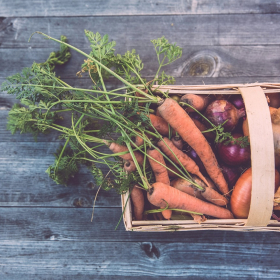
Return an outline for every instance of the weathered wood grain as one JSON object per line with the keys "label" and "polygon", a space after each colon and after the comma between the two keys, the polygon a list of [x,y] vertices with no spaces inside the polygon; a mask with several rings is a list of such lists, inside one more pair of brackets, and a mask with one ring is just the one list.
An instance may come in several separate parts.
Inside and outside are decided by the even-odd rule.
{"label": "weathered wood grain", "polygon": [[[90,222],[93,200],[97,190],[92,177],[82,168],[80,175],[75,176],[68,187],[56,185],[45,172],[48,165],[53,163],[53,154],[59,145],[57,133],[38,137],[38,142],[34,142],[31,135],[12,135],[6,129],[6,120],[9,110],[16,101],[14,97],[0,92],[0,279],[32,279],[36,280],[55,279],[188,279],[279,279],[279,233],[214,231],[146,233],[142,232],[126,232],[122,222],[116,231],[115,227],[121,215],[120,198],[115,192],[101,191],[97,199],[93,222]],[[9,75],[16,73],[34,61],[40,62],[46,59],[51,51],[58,49],[58,45],[37,35],[28,43],[29,35],[37,29],[57,38],[62,34],[67,36],[70,43],[88,52],[90,48],[82,30],[87,29],[109,34],[110,38],[117,41],[117,52],[122,53],[133,48],[140,54],[146,67],[142,75],[150,79],[156,71],[156,59],[150,40],[164,35],[171,41],[183,47],[183,58],[167,68],[167,73],[175,76],[178,84],[207,84],[259,82],[279,82],[279,45],[280,1],[264,0],[235,1],[231,0],[224,4],[219,1],[194,0],[176,1],[85,1],[47,0],[38,1],[0,0],[0,83]],[[75,76],[84,58],[72,51],[72,58],[66,66],[57,69],[57,73],[72,86],[91,88],[91,80],[84,78],[79,79]],[[121,85],[110,78],[107,84],[109,89]]]}
{"label": "weathered wood grain", "polygon": [[[98,188],[95,184],[95,180],[86,167],[81,167],[80,172],[69,181],[68,187],[56,184],[45,172],[49,165],[54,163],[54,154],[60,144],[56,142],[0,142],[0,148],[1,152],[0,161],[0,172],[1,176],[0,187],[0,206],[25,206],[32,207],[37,206],[60,207],[91,207]],[[111,207],[120,206],[120,196],[113,190],[108,192],[101,190],[97,198],[96,207],[102,207],[107,206]],[[108,171],[107,166],[102,165],[98,165],[103,171],[105,175]],[[111,153],[106,148],[101,151]]]}
{"label": "weathered wood grain", "polygon": [[[279,77],[280,69],[278,50],[279,52],[279,46],[215,46],[211,47],[193,46],[184,49],[184,52],[181,58],[166,67],[166,73],[175,77],[259,77]],[[0,49],[0,62],[5,71],[0,73],[0,77],[3,78],[21,71],[23,67],[30,67],[34,61],[42,62],[53,49],[45,49],[43,54],[41,49]],[[152,47],[141,46],[138,51],[145,65],[141,75],[147,78],[153,78],[158,68],[155,55]],[[56,72],[62,78],[75,78],[77,73],[80,69],[83,59],[81,55],[75,53],[69,62],[63,67],[59,67]],[[23,57],[19,61],[18,57]]]}
{"label": "weathered wood grain", "polygon": [[96,279],[100,277],[109,277],[106,279],[120,279],[124,276],[135,277],[147,277],[169,277],[169,279],[188,279],[277,279],[280,271],[277,258],[279,253],[279,248],[275,249],[274,245],[252,244],[241,244],[237,243],[231,244],[203,243],[189,244],[178,242],[169,243],[153,242],[60,242],[45,242],[7,241],[1,242],[0,251],[0,257],[3,275],[10,279],[18,276],[22,279],[41,279],[61,277],[68,279],[78,275],[78,277],[87,276]]}
{"label": "weathered wood grain", "polygon": [[280,43],[279,28],[280,14],[213,15],[209,15],[157,16],[117,17],[119,16],[101,17],[75,17],[17,18],[4,18],[0,19],[0,48],[44,48],[57,46],[55,42],[46,41],[41,35],[36,35],[28,42],[30,35],[37,30],[47,34],[58,39],[62,34],[66,35],[70,43],[80,48],[84,48],[89,49],[89,43],[84,33],[84,29],[90,30],[94,32],[99,32],[103,35],[108,34],[110,39],[117,42],[117,50],[123,51],[133,48],[137,50],[142,46],[146,47],[151,45],[150,40],[163,36],[183,47],[192,46],[235,45],[271,45]]}
{"label": "weathered wood grain", "polygon": [[[193,245],[202,243],[223,244],[233,243],[248,244],[258,244],[265,248],[268,244],[275,245],[279,251],[279,247],[279,232],[242,232],[220,231],[192,231],[188,232],[178,231],[161,233],[157,232],[152,233],[146,232],[129,232],[124,229],[122,220],[117,230],[115,228],[121,216],[121,207],[96,207],[94,213],[93,222],[91,222],[92,207],[82,208],[41,207],[0,207],[0,240],[29,241],[65,241],[78,242],[83,241],[91,243],[101,241],[113,241],[117,242],[144,241],[180,242],[193,244]],[[174,250],[178,250],[175,245]],[[268,259],[264,262],[268,264]]]}
{"label": "weathered wood grain", "polygon": [[103,1],[93,1],[81,2],[77,0],[72,1],[62,0],[51,0],[35,1],[37,0],[28,1],[28,4],[18,0],[11,1],[5,0],[0,1],[1,7],[1,11],[0,16],[26,16],[35,17],[42,16],[46,17],[53,16],[102,16],[127,15],[131,16],[138,15],[152,15],[150,16],[169,14],[177,15],[192,14],[225,14],[246,13],[250,14],[255,13],[280,13],[279,1],[265,0],[252,0],[244,2],[236,1],[232,0],[228,1],[226,5],[221,5],[220,1],[194,0],[181,1],[177,0],[171,1],[159,0],[145,1],[143,2],[138,0],[128,1],[113,1],[109,0]]}

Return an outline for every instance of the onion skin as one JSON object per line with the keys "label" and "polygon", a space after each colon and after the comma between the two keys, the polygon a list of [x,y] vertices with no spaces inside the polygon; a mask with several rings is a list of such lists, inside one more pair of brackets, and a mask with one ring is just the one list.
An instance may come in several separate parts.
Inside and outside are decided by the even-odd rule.
{"label": "onion skin", "polygon": [[177,95],[171,95],[171,97],[169,97],[177,102],[180,102],[181,97]]}
{"label": "onion skin", "polygon": [[238,94],[239,95],[232,95],[229,99],[230,102],[238,109],[246,108],[245,107],[245,106],[242,96]]}
{"label": "onion skin", "polygon": [[272,123],[276,125],[280,125],[280,108],[277,109],[272,107],[269,107],[271,118]]}
{"label": "onion skin", "polygon": [[213,124],[217,126],[223,124],[226,120],[227,122],[222,126],[224,127],[224,131],[230,132],[235,128],[238,123],[238,121],[240,118],[245,116],[245,110],[244,108],[240,109],[235,108],[235,106],[228,101],[226,100],[216,100],[213,102],[206,108],[205,115]]}
{"label": "onion skin", "polygon": [[[223,141],[222,143],[217,144],[217,149],[219,157],[223,163],[224,163],[230,166],[238,166],[246,164],[250,161],[251,157],[250,146],[248,146],[244,148],[240,147],[241,146],[237,144],[233,144],[231,141],[228,145],[225,145]],[[236,139],[243,136],[242,135],[237,133],[232,135],[234,139]]]}
{"label": "onion skin", "polygon": [[269,97],[270,103],[269,101],[269,106],[276,108],[279,108],[280,106],[280,94],[278,93],[267,93],[269,94],[265,94]]}
{"label": "onion skin", "polygon": [[243,121],[242,128],[244,136],[247,136],[249,140],[249,129],[248,120],[246,117]]}
{"label": "onion skin", "polygon": [[[237,181],[232,193],[230,201],[231,210],[235,217],[240,219],[244,219],[248,218],[250,207],[251,198],[252,182],[252,168],[249,168],[241,175]],[[275,170],[275,191],[277,187],[278,188],[280,182],[280,178],[279,174],[277,170]]]}
{"label": "onion skin", "polygon": [[241,172],[241,169],[237,167],[228,166],[222,163],[219,164],[223,174],[228,184],[230,190],[231,189],[232,189],[235,184],[240,176]]}
{"label": "onion skin", "polygon": [[231,209],[232,212],[235,217],[241,219],[246,219],[248,216],[250,208],[251,195],[252,183],[252,169],[250,168],[243,173],[237,181],[232,193],[230,201]]}

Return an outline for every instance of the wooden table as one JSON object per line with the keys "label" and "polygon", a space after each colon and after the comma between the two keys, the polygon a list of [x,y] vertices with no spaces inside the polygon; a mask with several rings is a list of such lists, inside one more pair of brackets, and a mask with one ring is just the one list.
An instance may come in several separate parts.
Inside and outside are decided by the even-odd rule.
{"label": "wooden table", "polygon": [[[280,234],[275,233],[215,231],[160,233],[148,233],[126,232],[122,223],[116,231],[116,225],[121,215],[120,197],[113,192],[101,191],[97,199],[93,222],[91,220],[93,200],[97,190],[92,177],[84,170],[72,180],[68,187],[55,184],[44,171],[54,160],[53,154],[60,145],[56,133],[39,137],[36,143],[30,135],[11,134],[6,128],[6,119],[9,111],[15,101],[13,97],[1,91],[0,100],[0,267],[0,279],[163,279],[259,279],[280,279],[279,257],[280,253]],[[176,84],[199,84],[263,82],[279,82],[280,68],[280,1],[267,0],[263,1],[207,1],[203,0],[183,1],[166,1],[162,0],[140,1],[135,0],[111,1],[46,0],[40,1],[0,0],[0,84],[9,75],[19,72],[22,68],[31,66],[33,61],[43,62],[52,50],[58,50],[58,45],[37,35],[29,43],[28,38],[34,31],[38,30],[57,38],[62,34],[66,35],[70,43],[89,53],[90,46],[82,30],[86,29],[103,34],[107,33],[111,39],[117,42],[117,52],[122,53],[133,48],[140,54],[145,65],[144,74],[146,78],[152,77],[157,63],[150,40],[163,36],[183,47],[183,57],[166,69],[167,73],[176,76]],[[90,82],[85,78],[77,78],[75,73],[79,71],[84,58],[72,50],[72,57],[69,63],[56,71],[62,78],[73,86],[90,87]]]}

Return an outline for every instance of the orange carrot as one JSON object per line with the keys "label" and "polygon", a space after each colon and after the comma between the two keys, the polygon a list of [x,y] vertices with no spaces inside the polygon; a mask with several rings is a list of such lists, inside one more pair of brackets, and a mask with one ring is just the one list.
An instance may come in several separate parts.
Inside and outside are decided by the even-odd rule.
{"label": "orange carrot", "polygon": [[126,160],[124,164],[124,170],[128,173],[130,173],[136,171],[136,167],[135,163],[131,160]]}
{"label": "orange carrot", "polygon": [[204,222],[208,219],[203,215],[191,214],[192,218],[193,216],[194,221],[200,224],[203,222]]}
{"label": "orange carrot", "polygon": [[186,142],[194,149],[200,158],[204,165],[207,172],[215,184],[223,194],[228,194],[229,189],[226,181],[218,165],[217,160],[209,144],[203,135],[200,131],[196,126],[192,120],[180,105],[175,101],[169,98],[167,98],[158,108],[161,115],[170,125],[182,138]]}
{"label": "orange carrot", "polygon": [[180,191],[168,185],[161,183],[155,182],[151,187],[148,192],[147,196],[149,201],[154,205],[158,207],[166,207],[166,202],[170,208],[186,210],[200,213],[218,218],[225,219],[232,219],[234,218],[232,214],[229,210],[201,200]]}
{"label": "orange carrot", "polygon": [[[138,92],[135,92],[135,96],[140,97],[146,98],[146,96]],[[139,106],[143,106],[144,104],[145,103],[141,102],[141,99],[138,99],[138,104]],[[148,90],[147,89],[145,90],[142,89],[143,92],[148,93]]]}
{"label": "orange carrot", "polygon": [[144,143],[144,139],[141,137],[137,135],[135,138],[135,141],[134,142],[138,147],[143,145]]}
{"label": "orange carrot", "polygon": [[[161,117],[151,114],[149,115],[150,119],[150,120],[155,129],[162,135],[164,136],[168,136],[169,134],[169,127],[167,122]],[[172,135],[175,135],[175,131],[173,131]]]}
{"label": "orange carrot", "polygon": [[[157,213],[152,213],[154,220],[163,220],[164,218],[162,214],[162,212],[155,212]],[[158,209],[159,208],[155,206],[149,202],[148,201],[149,205],[149,209],[152,210]]]}
{"label": "orange carrot", "polygon": [[[196,119],[192,118],[193,121],[198,128],[201,132],[204,131],[208,130],[207,129],[207,128],[203,123]],[[204,138],[206,138],[210,141],[215,139],[215,134],[212,132],[207,132],[202,134],[206,137]]]}
{"label": "orange carrot", "polygon": [[[152,169],[155,176],[156,182],[160,182],[165,184],[170,185],[170,181],[168,175],[167,170],[165,166],[165,162],[163,157],[161,153],[158,150],[154,149],[148,149],[147,151],[148,159]],[[171,218],[172,212],[171,210],[167,209],[163,211],[162,214],[164,218],[169,220]]]}
{"label": "orange carrot", "polygon": [[[179,160],[185,169],[189,172],[196,175],[200,178],[207,184],[208,184],[207,180],[205,178],[201,173],[199,170],[199,168],[194,161],[190,158],[183,152],[176,148],[173,143],[169,139],[165,137],[164,139],[160,141],[159,140],[158,145],[161,149],[174,163],[179,164],[181,164],[177,161]],[[172,154],[175,153],[176,157]],[[178,160],[176,158],[177,156]]]}
{"label": "orange carrot", "polygon": [[133,204],[134,215],[136,220],[143,220],[144,204],[144,196],[143,191],[139,188],[140,187],[136,185],[132,188],[130,196]]}
{"label": "orange carrot", "polygon": [[[144,144],[144,139],[141,137],[137,135],[135,136],[135,140],[134,142],[138,147]],[[143,135],[145,135],[145,139],[147,139],[151,140],[155,139],[155,136],[152,135],[148,132],[150,131],[145,131],[147,132]]]}
{"label": "orange carrot", "polygon": [[196,197],[202,200],[204,200],[203,196],[202,196],[200,191],[191,184],[192,183],[187,184],[185,183],[189,183],[185,180],[180,178],[176,178],[178,179],[173,180],[172,179],[171,186],[177,189],[194,197]]}
{"label": "orange carrot", "polygon": [[[175,178],[179,177],[174,173],[180,174],[179,168],[177,168],[169,163],[166,163],[166,167],[168,168],[167,170],[169,178]],[[171,169],[172,171],[168,170]],[[175,172],[172,172],[173,170]]]}
{"label": "orange carrot", "polygon": [[[148,149],[147,151],[147,155],[149,155],[148,159],[151,166],[153,172],[155,176],[156,181],[159,182],[164,183],[169,185],[170,183],[167,170],[165,166],[166,166],[164,159],[162,155],[158,150],[154,149]],[[160,162],[161,164],[157,163]],[[164,166],[160,165],[163,164]]]}
{"label": "orange carrot", "polygon": [[[119,144],[113,142],[113,143],[110,144],[109,148],[113,153],[117,153],[124,152],[128,151],[128,148]],[[136,151],[134,154],[138,163],[142,165],[144,161],[144,156],[140,153]],[[130,153],[127,153],[119,156],[125,160],[128,160],[133,161],[133,159]]]}
{"label": "orange carrot", "polygon": [[198,178],[196,177],[195,176],[194,180],[198,185],[203,187],[204,189],[205,190],[201,191],[202,196],[208,201],[219,206],[226,206],[228,203],[229,202],[227,198],[219,193],[215,190],[215,186],[211,185],[213,184],[210,179],[206,181],[208,181],[208,186],[206,186],[204,182]]}
{"label": "orange carrot", "polygon": [[[209,104],[211,99],[208,96],[191,94],[186,94],[181,97],[180,102],[183,102],[188,104],[195,108],[195,109],[199,111],[203,111],[208,105]],[[194,110],[192,108],[188,107],[185,110],[188,112],[193,112]]]}
{"label": "orange carrot", "polygon": [[220,194],[212,188],[205,185],[203,181],[198,178],[194,176],[193,179],[196,183],[204,189],[203,191],[197,190],[195,190],[196,188],[193,184],[185,180],[180,178],[172,182],[172,186],[181,191],[191,194],[191,189],[194,189],[194,196],[195,196],[201,199],[201,197],[202,197],[208,201],[219,206],[224,206],[228,204],[228,200],[222,195]]}

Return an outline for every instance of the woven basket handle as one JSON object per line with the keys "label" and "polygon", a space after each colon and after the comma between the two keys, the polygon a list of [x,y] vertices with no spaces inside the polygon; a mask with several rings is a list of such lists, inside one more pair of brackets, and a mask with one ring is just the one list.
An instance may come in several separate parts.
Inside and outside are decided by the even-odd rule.
{"label": "woven basket handle", "polygon": [[275,182],[275,169],[274,148],[273,137],[270,113],[265,95],[261,87],[257,86],[251,87],[239,87],[239,90],[242,95],[246,108],[246,112],[248,120],[250,137],[251,156],[252,168],[252,188],[250,210],[246,225],[247,226],[267,226],[270,220],[273,209],[274,186]]}

